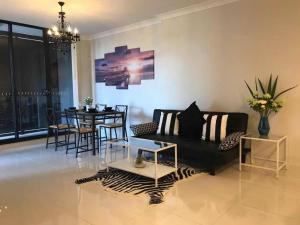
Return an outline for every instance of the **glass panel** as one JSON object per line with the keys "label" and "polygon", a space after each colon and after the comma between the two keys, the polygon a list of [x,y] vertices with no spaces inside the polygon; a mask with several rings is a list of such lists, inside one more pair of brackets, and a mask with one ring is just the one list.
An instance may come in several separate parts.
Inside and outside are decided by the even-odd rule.
{"label": "glass panel", "polygon": [[8,32],[8,24],[2,23],[0,23],[0,31],[3,31]]}
{"label": "glass panel", "polygon": [[34,36],[43,37],[43,30],[35,28],[28,27],[24,26],[17,25],[13,25],[12,28],[12,32],[15,33],[24,34]]}
{"label": "glass panel", "polygon": [[4,35],[0,35],[0,80],[1,78],[0,87],[0,140],[4,138],[5,138],[6,140],[7,136],[14,135],[14,126],[15,128],[14,119],[14,110],[12,94],[11,86],[10,65],[9,56],[8,37]]}
{"label": "glass panel", "polygon": [[[163,148],[171,147],[175,145],[172,143],[163,142],[159,141],[143,139],[142,138],[130,137],[129,139],[129,143],[131,147],[146,149],[153,152],[161,150]],[[117,145],[128,145],[128,142],[123,140],[118,140],[117,142],[115,141],[110,142]]]}
{"label": "glass panel", "polygon": [[[73,106],[73,88],[72,73],[71,54],[71,50],[63,54],[57,51],[51,47],[50,50],[50,74],[49,85],[51,88],[51,96],[52,104],[54,111],[62,111],[65,109]],[[63,123],[66,122],[63,118]]]}
{"label": "glass panel", "polygon": [[154,151],[159,150],[162,148],[173,146],[175,145],[173,143],[161,142],[162,141],[149,140],[137,138],[131,137],[129,140],[130,145],[143,148]]}
{"label": "glass panel", "polygon": [[44,46],[43,42],[25,39],[15,38],[13,39],[14,47],[15,73],[16,81],[16,86],[18,91],[19,117],[19,131],[21,135],[25,135],[26,133],[39,130],[43,128],[47,128],[47,101],[46,82],[45,63]]}
{"label": "glass panel", "polygon": [[[43,40],[39,37],[43,37],[43,30],[24,26],[12,25],[13,33],[13,44],[12,48],[14,60],[14,84],[11,83],[10,62],[9,52],[10,54],[9,43],[8,24],[0,23],[0,123],[0,141],[9,137],[16,138],[15,133],[15,126],[18,130],[19,138],[44,134],[47,130],[48,125],[47,116],[48,108],[51,107],[56,111],[60,111],[73,105],[73,91],[72,76],[71,51],[65,54],[57,53],[55,49],[50,48],[49,63],[49,76],[47,78],[45,56],[45,48]],[[17,127],[14,109],[16,108],[13,101],[12,85],[15,85],[17,96],[17,116],[18,122]]]}
{"label": "glass panel", "polygon": [[58,66],[59,88],[60,98],[61,108],[62,110],[71,107],[73,107],[73,91],[72,72],[71,51],[68,52],[64,54],[63,55],[60,51],[57,55],[58,59]]}
{"label": "glass panel", "polygon": [[258,134],[254,133],[255,134],[248,134],[243,137],[246,139],[256,139],[265,140],[274,141],[278,141],[284,138],[285,136],[274,135],[262,136]]}
{"label": "glass panel", "polygon": [[58,71],[57,54],[55,50],[51,48],[49,49],[50,53],[50,60],[49,64],[50,68],[50,78],[48,79],[50,90],[50,100],[52,103],[52,107],[54,111],[60,111],[61,107],[60,106],[60,100],[58,90],[59,90]]}

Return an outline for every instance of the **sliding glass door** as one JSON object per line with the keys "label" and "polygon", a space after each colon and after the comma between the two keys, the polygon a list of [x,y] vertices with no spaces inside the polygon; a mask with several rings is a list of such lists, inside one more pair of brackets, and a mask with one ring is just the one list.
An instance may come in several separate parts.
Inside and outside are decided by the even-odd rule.
{"label": "sliding glass door", "polygon": [[15,137],[15,129],[14,106],[12,84],[12,80],[10,74],[11,74],[10,67],[10,60],[8,28],[8,24],[4,23],[0,23],[0,80],[1,78],[0,87],[0,140],[5,139],[10,139]]}
{"label": "sliding glass door", "polygon": [[[47,127],[47,95],[45,56],[45,47],[42,38],[42,30],[23,27],[16,30],[13,24],[13,39],[14,61],[14,68],[15,66],[14,74],[17,92],[18,115],[19,129],[19,137],[33,133],[33,131],[40,131]],[[24,37],[24,33],[29,36]]]}
{"label": "sliding glass door", "polygon": [[48,109],[50,108],[56,111],[61,111],[65,108],[73,106],[72,77],[71,54],[61,54],[56,52],[46,40],[44,37],[44,29],[35,27],[11,23],[0,23],[0,125],[0,141],[12,138],[16,140],[24,138],[42,135],[46,133],[48,124],[47,117]]}

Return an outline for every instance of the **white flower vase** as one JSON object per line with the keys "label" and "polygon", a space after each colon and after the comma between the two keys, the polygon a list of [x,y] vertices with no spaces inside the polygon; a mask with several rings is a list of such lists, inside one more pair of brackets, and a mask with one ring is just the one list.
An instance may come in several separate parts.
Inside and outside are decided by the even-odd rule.
{"label": "white flower vase", "polygon": [[86,112],[88,112],[91,107],[91,105],[86,105]]}

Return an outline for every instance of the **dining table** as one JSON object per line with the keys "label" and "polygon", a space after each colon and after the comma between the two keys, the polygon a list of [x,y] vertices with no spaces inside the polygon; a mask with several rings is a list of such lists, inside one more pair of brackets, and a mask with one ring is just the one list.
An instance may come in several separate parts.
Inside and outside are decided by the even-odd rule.
{"label": "dining table", "polygon": [[[93,134],[96,132],[96,128],[95,121],[98,120],[114,119],[121,119],[122,127],[122,139],[125,140],[125,136],[126,132],[125,133],[126,128],[125,119],[125,112],[113,110],[107,111],[103,110],[105,111],[97,111],[93,112],[83,111],[79,111],[76,113],[84,119],[82,120],[90,120],[91,122],[91,126]],[[93,155],[97,154],[96,153],[95,139],[95,135],[92,135],[92,141]],[[99,148],[101,147],[100,145]]]}

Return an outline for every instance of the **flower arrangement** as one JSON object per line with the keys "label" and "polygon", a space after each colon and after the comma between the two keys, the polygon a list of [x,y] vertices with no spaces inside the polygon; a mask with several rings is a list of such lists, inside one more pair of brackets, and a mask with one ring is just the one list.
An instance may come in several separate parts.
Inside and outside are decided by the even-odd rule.
{"label": "flower arrangement", "polygon": [[84,98],[84,101],[85,105],[89,105],[88,106],[92,105],[93,101],[93,98],[89,97],[85,97],[87,98]]}
{"label": "flower arrangement", "polygon": [[255,79],[255,91],[252,90],[246,81],[245,82],[248,89],[252,97],[248,99],[248,103],[249,105],[254,111],[259,112],[261,117],[260,120],[258,127],[259,134],[262,136],[268,136],[270,128],[268,118],[269,115],[273,112],[277,113],[282,106],[283,106],[283,102],[282,101],[278,99],[281,95],[297,87],[297,85],[282,91],[278,93],[276,91],[278,79],[278,75],[276,78],[274,82],[273,81],[272,76],[271,74],[267,85],[268,86],[264,86],[260,79]]}
{"label": "flower arrangement", "polygon": [[258,93],[255,93],[253,98],[248,99],[248,103],[251,108],[255,111],[259,112],[262,116],[269,116],[271,112],[273,112],[277,113],[279,109],[283,106],[283,102],[280,100],[276,100],[272,99],[272,96],[268,93],[259,96]]}
{"label": "flower arrangement", "polygon": [[[278,75],[276,78],[274,82],[273,83],[272,76],[271,74],[269,80],[267,87],[263,85],[263,84],[259,78],[255,80],[255,91],[252,90],[246,81],[245,82],[250,93],[252,97],[248,99],[248,103],[251,108],[255,111],[259,112],[261,116],[268,116],[273,112],[277,113],[279,110],[283,105],[283,101],[278,99],[281,95],[297,87],[297,85],[282,91],[281,92],[277,94],[276,91],[278,79]],[[260,90],[259,92],[258,86],[259,84]]]}

